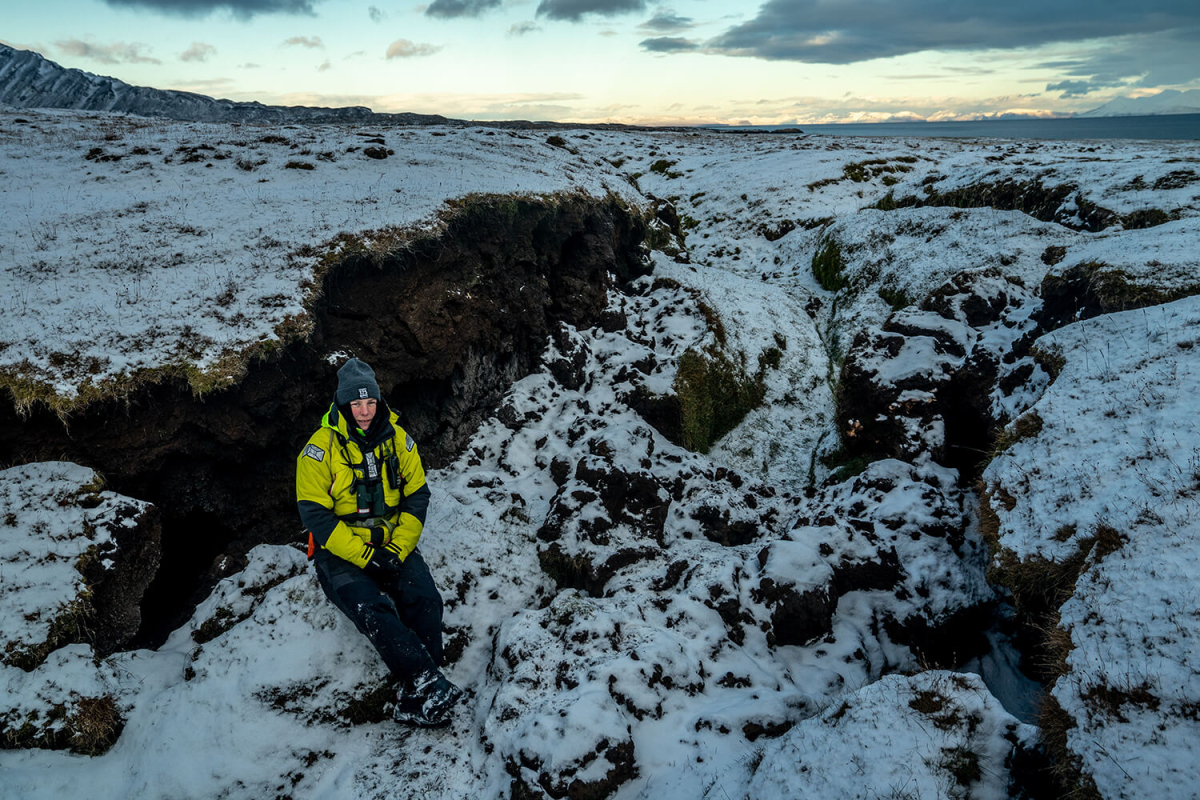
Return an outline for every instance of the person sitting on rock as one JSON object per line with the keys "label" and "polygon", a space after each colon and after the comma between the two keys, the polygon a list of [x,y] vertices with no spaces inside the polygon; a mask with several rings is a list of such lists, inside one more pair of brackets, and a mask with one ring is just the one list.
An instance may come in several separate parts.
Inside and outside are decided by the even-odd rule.
{"label": "person sitting on rock", "polygon": [[399,684],[393,716],[397,721],[435,727],[449,722],[449,712],[463,693],[442,674],[442,600],[418,548],[430,495],[415,441],[397,423],[398,417],[383,400],[372,367],[354,357],[339,369],[335,400],[297,458],[296,489],[300,517],[309,533],[309,551],[321,588],[337,608],[370,640]]}

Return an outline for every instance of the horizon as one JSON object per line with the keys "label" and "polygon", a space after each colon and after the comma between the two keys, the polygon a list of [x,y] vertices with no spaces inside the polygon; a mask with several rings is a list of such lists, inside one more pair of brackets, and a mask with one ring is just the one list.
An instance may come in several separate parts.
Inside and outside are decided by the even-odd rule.
{"label": "horizon", "polygon": [[775,127],[886,122],[933,122],[1071,118],[1111,101],[1200,88],[1200,57],[1193,45],[1200,28],[1200,9],[1156,1],[1132,11],[1119,4],[1013,4],[1000,8],[953,9],[922,0],[885,4],[872,0],[772,0],[750,7],[726,0],[541,0],[438,0],[422,5],[379,5],[351,0],[50,0],[10,11],[0,43],[36,52],[61,65],[137,85],[191,92],[236,102],[334,107],[364,106],[378,113],[412,112],[480,122],[521,119],[574,123],[696,127]]}

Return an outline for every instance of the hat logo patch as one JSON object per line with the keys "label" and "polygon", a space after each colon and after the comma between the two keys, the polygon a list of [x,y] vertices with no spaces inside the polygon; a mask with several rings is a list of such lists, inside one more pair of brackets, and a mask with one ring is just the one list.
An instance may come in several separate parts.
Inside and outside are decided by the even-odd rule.
{"label": "hat logo patch", "polygon": [[360,388],[358,391],[360,399],[364,399],[368,398],[368,388]]}

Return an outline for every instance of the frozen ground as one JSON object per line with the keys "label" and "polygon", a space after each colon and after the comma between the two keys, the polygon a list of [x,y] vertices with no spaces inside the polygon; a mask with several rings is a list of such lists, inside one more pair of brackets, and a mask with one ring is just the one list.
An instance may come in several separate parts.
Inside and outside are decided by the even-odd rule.
{"label": "frozen ground", "polygon": [[1169,304],[1082,321],[1048,334],[1038,345],[1059,352],[1066,361],[1056,381],[1028,412],[1041,421],[1040,432],[1017,441],[990,465],[984,476],[998,520],[1001,547],[1035,574],[1047,572],[1040,564],[1082,558],[1073,596],[1062,608],[1060,628],[1071,638],[1065,673],[1055,684],[1052,694],[1074,723],[1066,735],[1069,748],[1091,773],[1103,798],[1193,797],[1200,785],[1196,754],[1200,736],[1195,710],[1200,706],[1198,628],[1195,604],[1200,536],[1200,427],[1196,401],[1200,371],[1200,303],[1192,297]]}
{"label": "frozen ground", "polygon": [[[671,200],[684,235],[657,246],[654,275],[609,301],[628,315],[624,331],[576,330],[547,359],[580,357],[589,380],[570,390],[545,370],[521,380],[455,463],[429,475],[437,494],[421,545],[446,598],[452,674],[469,699],[446,731],[411,731],[382,720],[382,669],[367,645],[325,600],[298,550],[261,546],[159,650],[118,653],[95,662],[84,644],[59,648],[31,672],[4,665],[12,720],[86,697],[109,696],[126,724],[115,746],[99,757],[36,749],[0,751],[4,796],[299,797],[499,797],[521,790],[558,798],[585,784],[616,798],[847,796],[1006,797],[1012,749],[1033,739],[973,676],[924,671],[916,631],[992,601],[972,494],[927,454],[879,461],[838,483],[822,459],[840,447],[835,401],[842,358],[886,324],[932,325],[932,311],[893,313],[959,275],[1017,282],[1035,297],[1045,275],[1100,263],[1168,293],[1198,282],[1196,156],[1177,144],[836,139],[702,133],[569,132],[555,145],[541,134],[465,129],[232,128],[58,113],[0,111],[0,279],[7,305],[0,326],[0,365],[11,382],[38,382],[64,399],[120,384],[140,370],[180,366],[237,377],[229,354],[304,327],[304,304],[326,244],[342,230],[371,240],[388,227],[427,231],[446,200],[477,192],[617,192],[640,210]],[[1053,385],[1038,371],[998,415],[1003,421],[1033,407],[1044,422],[1039,436],[1010,445],[984,476],[1015,499],[1001,514],[1001,545],[1021,558],[1078,545],[1102,516],[1126,541],[1085,573],[1061,617],[1074,647],[1053,695],[1077,724],[1067,746],[1105,797],[1163,796],[1164,763],[1178,764],[1171,786],[1193,791],[1195,640],[1190,622],[1194,438],[1192,308],[1188,301],[1071,324],[1038,343],[1066,359]],[[765,401],[705,456],[671,445],[629,407],[636,388],[669,391],[684,352],[712,346],[762,373]],[[17,593],[15,575],[33,575],[42,541],[22,520],[49,507],[16,491],[29,468],[3,473],[17,522],[2,529],[4,591],[35,609],[51,608],[74,579],[69,561]],[[1007,182],[1073,187],[1045,220],[1017,208],[892,207],[883,201]],[[1000,329],[946,322],[906,352],[930,355],[912,375],[948,361],[941,341],[962,341],[1002,357],[1020,342]],[[1097,232],[1068,227],[1091,202],[1121,216],[1156,208],[1166,223],[1139,231],[1118,221]],[[823,288],[812,260],[835,243],[844,287]],[[3,640],[38,639],[23,611],[3,614]],[[723,322],[721,344],[705,307]],[[609,504],[615,480],[626,500]]]}

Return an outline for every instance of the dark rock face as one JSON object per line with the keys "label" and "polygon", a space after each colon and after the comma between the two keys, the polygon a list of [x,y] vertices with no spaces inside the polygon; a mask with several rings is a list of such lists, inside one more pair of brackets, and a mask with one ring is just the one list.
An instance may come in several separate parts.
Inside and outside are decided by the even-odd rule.
{"label": "dark rock face", "polygon": [[[546,770],[540,761],[521,754],[519,765],[510,761],[505,767],[514,778],[511,788],[511,797],[515,800],[536,800],[547,797],[559,800],[566,798],[573,800],[603,800],[611,795],[620,785],[638,776],[632,738],[615,743],[605,739],[597,743],[596,749],[580,760],[579,764],[552,773]],[[596,780],[586,781],[576,776],[577,772],[592,765],[600,757],[608,764],[607,772]],[[524,781],[523,774],[526,770],[537,775],[537,782],[533,787]]]}
{"label": "dark rock face", "polygon": [[41,409],[22,419],[9,402],[0,407],[0,463],[67,459],[102,471],[115,491],[154,503],[163,514],[163,576],[148,596],[146,625],[165,632],[185,620],[189,605],[204,596],[216,581],[244,566],[243,554],[256,544],[293,542],[300,534],[294,499],[294,458],[331,401],[338,365],[325,361],[328,351],[348,351],[372,364],[384,395],[419,444],[427,468],[449,463],[513,382],[536,368],[550,333],[560,321],[582,328],[596,324],[605,309],[609,285],[633,279],[648,269],[641,259],[642,222],[617,201],[573,197],[551,201],[476,198],[448,213],[443,231],[381,261],[355,254],[328,270],[323,294],[313,310],[316,326],[310,341],[284,346],[276,359],[252,364],[240,385],[197,398],[182,382],[152,385],[122,401],[88,406],[65,423]]}
{"label": "dark rock face", "polygon": [[771,578],[764,578],[752,595],[756,601],[761,602],[771,609],[769,642],[775,645],[805,645],[817,638],[831,633],[834,613],[836,609],[836,598],[831,597],[826,586],[800,592],[795,585],[778,584]]}
{"label": "dark rock face", "polygon": [[538,538],[549,546],[538,550],[543,570],[552,577],[560,588],[573,587],[599,597],[608,580],[620,569],[638,561],[663,556],[664,532],[670,495],[650,473],[642,471],[630,471],[617,466],[608,453],[604,456],[593,455],[578,462],[573,480],[564,482],[552,500],[550,511],[538,532]]}
{"label": "dark rock face", "polygon": [[[529,200],[493,199],[467,204],[450,217],[445,231],[436,238],[420,241],[381,265],[366,257],[350,257],[329,280],[312,345],[317,349],[351,349],[375,368],[381,388],[421,447],[427,466],[449,463],[489,411],[499,406],[509,385],[535,369],[547,339],[562,321],[577,328],[595,325],[604,310],[611,277],[621,284],[647,271],[638,254],[642,225],[615,202],[574,198],[546,203]],[[313,387],[327,399],[336,382],[334,365],[323,365],[326,376]]]}
{"label": "dark rock face", "polygon": [[926,298],[919,310],[896,311],[880,328],[857,336],[844,364],[839,418],[847,451],[854,456],[912,461],[926,452],[938,462],[959,469],[966,481],[976,475],[997,430],[1007,422],[1004,399],[1020,389],[1044,385],[1047,377],[1030,357],[1029,346],[1041,330],[1032,317],[1040,303],[1030,291],[998,275],[963,273]]}
{"label": "dark rock face", "polygon": [[[94,471],[61,462],[44,462],[5,470],[0,496],[0,536],[3,540],[8,581],[0,580],[10,624],[0,639],[0,662],[29,672],[38,668],[52,652],[70,644],[88,644],[95,659],[102,659],[128,644],[141,624],[141,601],[159,566],[160,518],[155,506],[101,489]],[[52,594],[24,593],[41,585]]]}
{"label": "dark rock face", "polygon": [[1041,284],[1043,305],[1036,317],[1044,330],[1049,331],[1075,321],[1121,311],[1147,307],[1177,300],[1200,292],[1200,285],[1164,289],[1151,285],[1142,285],[1130,279],[1123,270],[1101,263],[1088,262],[1074,266],[1059,273],[1048,275]]}
{"label": "dark rock face", "polygon": [[113,562],[109,569],[104,569],[97,558],[82,569],[85,582],[91,587],[94,618],[91,634],[91,642],[98,658],[102,658],[122,648],[134,638],[142,622],[142,600],[159,567],[161,543],[161,516],[156,508],[150,507],[140,512],[126,507],[117,510],[117,518],[102,523],[114,539],[116,549],[109,555]]}

